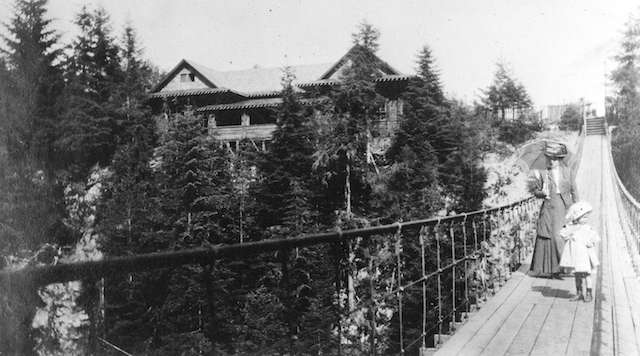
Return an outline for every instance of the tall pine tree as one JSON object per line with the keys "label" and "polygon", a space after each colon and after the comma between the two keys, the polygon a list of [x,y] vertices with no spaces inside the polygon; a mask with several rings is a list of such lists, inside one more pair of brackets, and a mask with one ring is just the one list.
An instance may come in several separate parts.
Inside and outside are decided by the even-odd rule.
{"label": "tall pine tree", "polygon": [[123,107],[123,98],[117,95],[119,86],[123,79],[123,73],[120,61],[119,48],[113,36],[109,16],[103,8],[91,11],[84,6],[74,21],[80,33],[72,45],[73,54],[66,62],[66,73],[68,85],[66,93],[66,110],[57,142],[58,147],[69,159],[66,163],[77,177],[82,177],[90,167],[97,163],[104,166],[108,164],[118,143],[118,137],[121,132],[121,114],[117,111]]}
{"label": "tall pine tree", "polygon": [[350,50],[349,62],[341,73],[340,82],[330,93],[318,121],[319,144],[314,155],[315,159],[314,168],[322,171],[330,190],[338,195],[329,198],[336,200],[337,208],[343,211],[349,220],[354,216],[354,211],[363,216],[368,207],[371,189],[369,179],[375,164],[371,150],[372,139],[375,134],[374,122],[378,115],[379,110],[384,104],[384,98],[377,92],[374,80],[381,75],[374,64],[379,32],[366,22],[361,24],[358,32],[353,34],[354,47]]}
{"label": "tall pine tree", "polygon": [[[231,172],[231,157],[226,147],[208,137],[201,119],[189,112],[172,117],[166,140],[159,148],[160,166],[159,176],[160,196],[159,204],[163,223],[158,222],[159,232],[164,237],[163,248],[178,249],[200,247],[237,242],[238,230],[237,216],[238,208],[233,199],[234,189]],[[218,342],[231,332],[229,325],[233,320],[233,304],[225,300],[233,288],[226,286],[236,279],[230,277],[234,272],[227,267],[214,267],[200,266],[185,266],[174,270],[167,281],[167,288],[162,307],[163,320],[161,326],[164,334],[161,348],[175,353],[194,330],[211,343]]]}
{"label": "tall pine tree", "polygon": [[[59,62],[60,52],[57,33],[50,28],[52,20],[46,18],[46,0],[17,0],[14,7],[14,16],[6,26],[6,36],[2,36],[4,43],[2,50],[4,58],[0,86],[4,95],[0,113],[0,122],[3,136],[1,140],[3,155],[0,189],[2,190],[3,208],[0,212],[0,221],[11,229],[5,229],[0,240],[13,243],[12,249],[30,247],[48,241],[54,241],[64,232],[60,223],[63,209],[61,205],[61,190],[54,174],[56,158],[53,143],[61,105],[59,101],[63,84]],[[14,234],[4,234],[7,231],[17,231],[22,238],[16,241]]]}

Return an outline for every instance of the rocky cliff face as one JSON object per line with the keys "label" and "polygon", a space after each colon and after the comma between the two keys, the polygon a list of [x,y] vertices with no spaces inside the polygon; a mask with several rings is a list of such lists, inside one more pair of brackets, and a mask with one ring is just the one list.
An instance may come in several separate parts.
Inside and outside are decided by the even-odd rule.
{"label": "rocky cliff face", "polygon": [[[37,292],[43,304],[37,310],[32,323],[36,342],[35,349],[39,355],[87,355],[88,336],[90,324],[89,315],[93,314],[99,318],[101,314],[102,298],[94,311],[85,310],[81,303],[81,299],[86,288],[80,280],[66,283],[52,284],[42,288]],[[64,223],[80,233],[82,237],[70,250],[64,251],[60,248],[55,247],[50,260],[45,262],[52,264],[103,259],[103,255],[100,251],[99,237],[95,230],[96,208],[102,193],[102,182],[109,173],[108,169],[99,169],[95,168],[86,183],[78,183],[69,185],[65,190],[65,203],[67,208],[68,218]]]}

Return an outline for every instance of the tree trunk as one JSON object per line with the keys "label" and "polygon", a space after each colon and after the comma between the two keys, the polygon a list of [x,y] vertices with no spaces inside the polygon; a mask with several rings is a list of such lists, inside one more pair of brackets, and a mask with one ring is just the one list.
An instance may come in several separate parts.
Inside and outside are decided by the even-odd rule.
{"label": "tree trunk", "polygon": [[[348,300],[349,312],[355,308],[355,290],[353,278],[354,273],[353,263],[355,259],[355,254],[352,249],[351,243],[348,243],[349,248],[348,253],[348,265],[347,280]],[[350,176],[351,172],[349,163],[346,166],[345,192],[346,208],[346,214],[348,219],[351,219],[352,214],[351,199],[351,193]]]}
{"label": "tree trunk", "polygon": [[355,298],[354,273],[355,275],[354,266],[355,254],[352,247],[350,242],[348,242],[348,260],[347,283],[348,301],[349,313],[355,308]]}
{"label": "tree trunk", "polygon": [[208,320],[205,323],[205,332],[207,337],[213,345],[213,350],[216,350],[215,344],[215,340],[217,340],[217,323],[216,316],[214,298],[213,300],[214,292],[214,287],[212,274],[213,272],[213,268],[211,265],[203,266],[203,278],[205,286],[205,297],[207,308],[206,316]]}
{"label": "tree trunk", "polygon": [[351,204],[351,194],[350,175],[351,171],[350,170],[350,164],[347,163],[346,168],[345,189],[345,207],[346,213],[348,218],[351,218],[352,211]]}

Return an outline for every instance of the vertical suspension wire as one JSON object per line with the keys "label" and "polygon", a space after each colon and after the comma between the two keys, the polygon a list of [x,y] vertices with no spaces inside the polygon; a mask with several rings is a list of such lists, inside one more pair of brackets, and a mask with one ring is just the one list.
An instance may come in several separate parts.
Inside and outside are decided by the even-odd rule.
{"label": "vertical suspension wire", "polygon": [[510,224],[512,231],[515,226],[520,226],[515,230],[515,234],[513,237],[514,243],[517,243],[517,267],[519,268],[522,263],[522,254],[523,242],[521,238],[522,234],[521,235],[522,227],[518,223],[518,205],[517,205],[511,209]]}
{"label": "vertical suspension wire", "polygon": [[370,328],[371,326],[370,335],[370,355],[375,356],[376,354],[376,317],[377,311],[374,292],[375,294],[374,276],[375,276],[377,265],[376,267],[375,259],[373,255],[371,246],[372,240],[368,245],[366,250],[369,258],[369,276],[370,298]]}
{"label": "vertical suspension wire", "polygon": [[[475,267],[476,271],[479,267],[478,262],[479,253],[478,246],[478,230],[476,222],[476,217],[472,217],[472,226],[474,238],[474,247]],[[476,306],[479,302],[480,298],[480,292],[478,287],[477,284],[474,288],[475,296],[475,300]]]}
{"label": "vertical suspension wire", "polygon": [[452,220],[449,224],[449,232],[451,243],[451,252],[452,274],[452,318],[451,322],[450,331],[455,330],[456,314],[456,309],[457,311],[456,304],[456,274],[457,270],[455,250],[455,238],[454,225]]}
{"label": "vertical suspension wire", "polygon": [[[483,255],[487,252],[484,249],[487,243],[487,221],[490,223],[491,215],[489,215],[485,212],[482,216],[482,235],[483,241],[485,245],[481,247],[482,252],[484,261],[486,262],[486,256]],[[483,283],[483,300],[486,301],[488,300],[488,284],[486,270],[486,265],[483,274],[484,278]]]}
{"label": "vertical suspension wire", "polygon": [[438,344],[442,343],[441,342],[442,328],[443,319],[442,314],[442,293],[441,278],[442,270],[441,266],[440,245],[440,219],[438,219],[435,229],[436,250],[437,254],[437,283],[438,305]]}
{"label": "vertical suspension wire", "polygon": [[633,218],[633,223],[635,228],[634,235],[635,237],[636,235],[636,242],[635,240],[636,246],[636,252],[637,250],[640,254],[640,238],[638,234],[640,229],[640,222],[638,219],[638,212],[634,206],[633,213],[634,211]]}
{"label": "vertical suspension wire", "polygon": [[487,212],[485,211],[482,216],[483,231],[482,235],[483,237],[483,241],[486,242],[487,238]]}
{"label": "vertical suspension wire", "polygon": [[402,243],[402,225],[398,222],[398,228],[396,234],[396,239],[395,250],[397,265],[397,282],[398,286],[397,291],[398,308],[399,324],[399,338],[400,354],[404,356],[404,342],[403,335],[404,331],[403,326],[403,307],[402,300],[403,296],[402,277],[402,265],[401,261]]}
{"label": "vertical suspension wire", "polygon": [[428,234],[428,226],[423,226],[420,230],[419,239],[421,250],[421,256],[422,278],[422,325],[422,348],[426,348],[426,333],[427,311],[426,278],[426,270],[425,247],[425,241]]}
{"label": "vertical suspension wire", "polygon": [[[504,228],[504,224],[505,218],[504,219],[506,209],[500,209],[497,214],[496,219],[495,217],[496,222],[495,226],[499,228]],[[498,268],[498,279],[499,277],[498,283],[500,287],[506,278],[506,272],[504,276],[503,274],[502,267]],[[505,237],[503,236],[498,236],[498,238],[502,239]]]}
{"label": "vertical suspension wire", "polygon": [[343,241],[335,245],[335,279],[336,295],[338,299],[337,307],[338,311],[337,316],[338,340],[338,344],[337,355],[340,356],[342,355],[342,318],[341,314],[343,310],[343,304],[341,300],[341,271],[342,273],[341,264],[341,256],[344,252],[345,247]]}
{"label": "vertical suspension wire", "polygon": [[464,269],[464,284],[465,312],[468,313],[469,311],[469,304],[468,281],[468,266],[467,243],[467,233],[466,229],[467,219],[467,215],[465,212],[462,227],[463,243],[463,247]]}

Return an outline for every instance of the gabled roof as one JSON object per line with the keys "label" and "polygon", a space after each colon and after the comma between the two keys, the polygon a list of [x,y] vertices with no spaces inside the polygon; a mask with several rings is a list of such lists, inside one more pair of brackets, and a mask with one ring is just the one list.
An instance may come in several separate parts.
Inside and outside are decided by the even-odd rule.
{"label": "gabled roof", "polygon": [[[201,65],[197,64],[191,62],[198,71],[205,74],[216,86],[230,89],[242,93],[267,93],[275,91],[280,91],[282,87],[283,68],[265,68],[257,67],[245,70],[229,71],[225,72],[213,70]],[[293,66],[289,67],[296,77],[293,83],[317,80],[331,65],[331,63],[308,65]]]}
{"label": "gabled roof", "polygon": [[183,58],[170,72],[166,74],[162,80],[151,89],[151,93],[155,93],[160,91],[164,87],[173,79],[178,72],[184,68],[188,69],[199,79],[204,83],[211,88],[216,88],[217,86],[210,81],[207,77],[193,66],[190,62]]}
{"label": "gabled roof", "polygon": [[[214,93],[218,91],[231,91],[248,98],[278,96],[282,88],[282,82],[283,68],[279,67],[273,68],[265,68],[257,67],[245,70],[225,71],[218,71],[207,67],[190,60],[182,59],[152,90],[151,97],[194,95]],[[334,63],[293,66],[289,67],[295,75],[294,86],[301,89],[306,87],[332,84],[337,83],[336,73],[346,64],[354,53],[362,48],[357,45],[351,48],[344,56]],[[210,88],[188,89],[183,91],[159,92],[184,68],[188,69],[203,83]],[[376,63],[383,76],[379,79],[386,79],[381,81],[403,80],[409,78],[379,59],[374,53],[369,53],[372,62]]]}
{"label": "gabled roof", "polygon": [[351,49],[325,72],[322,75],[319,79],[322,80],[327,80],[331,78],[357,51],[362,51],[369,56],[371,61],[377,64],[381,71],[386,75],[401,75],[401,73],[392,67],[373,53],[365,49],[359,45],[354,45]]}

